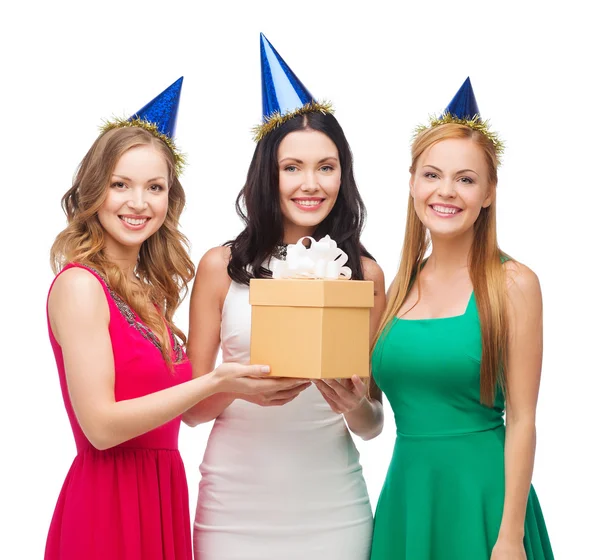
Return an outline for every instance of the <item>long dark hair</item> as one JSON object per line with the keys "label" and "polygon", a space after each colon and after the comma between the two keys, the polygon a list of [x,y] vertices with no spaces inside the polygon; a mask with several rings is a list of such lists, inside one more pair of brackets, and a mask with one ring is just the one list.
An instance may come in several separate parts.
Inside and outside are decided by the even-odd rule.
{"label": "long dark hair", "polygon": [[247,285],[251,278],[270,278],[272,273],[262,266],[283,239],[283,219],[280,206],[279,189],[278,148],[284,137],[291,132],[310,129],[324,133],[333,141],[338,151],[342,173],[340,190],[335,204],[328,216],[316,228],[313,237],[318,240],[328,234],[349,257],[348,265],[352,271],[352,279],[364,279],[360,257],[373,258],[359,241],[366,215],[366,210],[355,181],[353,170],[353,159],[349,144],[340,125],[333,115],[314,112],[293,118],[269,133],[257,145],[249,169],[246,182],[236,199],[236,210],[246,227],[235,239],[224,244],[232,249],[227,271],[232,280]]}

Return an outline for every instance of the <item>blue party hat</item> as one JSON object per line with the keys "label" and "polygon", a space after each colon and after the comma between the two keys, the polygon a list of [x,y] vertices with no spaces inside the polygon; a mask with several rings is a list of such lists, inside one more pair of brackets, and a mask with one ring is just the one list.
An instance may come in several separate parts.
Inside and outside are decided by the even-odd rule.
{"label": "blue party hat", "polygon": [[262,100],[263,123],[254,129],[256,142],[269,132],[283,123],[301,114],[318,111],[325,113],[332,113],[332,106],[328,103],[319,103],[297,77],[266,37],[261,32],[260,39]]}
{"label": "blue party hat", "polygon": [[102,132],[116,128],[131,127],[139,127],[148,131],[167,144],[174,156],[178,176],[184,168],[184,157],[175,146],[174,139],[183,78],[182,76],[128,119],[115,118],[104,123],[101,128]]}
{"label": "blue party hat", "polygon": [[469,76],[467,77],[442,114],[438,117],[431,117],[428,126],[420,125],[415,131],[415,135],[423,131],[440,125],[452,123],[463,125],[468,127],[481,133],[485,136],[493,143],[497,156],[500,157],[504,150],[504,145],[497,134],[489,129],[489,122],[481,119],[479,110]]}
{"label": "blue party hat", "polygon": [[471,84],[470,78],[468,76],[465,81],[447,106],[444,112],[450,114],[459,119],[471,120],[479,117],[480,114],[476,99]]}
{"label": "blue party hat", "polygon": [[159,132],[173,139],[175,134],[176,123],[183,79],[182,76],[142,108],[129,118],[130,121],[137,119],[155,124]]}

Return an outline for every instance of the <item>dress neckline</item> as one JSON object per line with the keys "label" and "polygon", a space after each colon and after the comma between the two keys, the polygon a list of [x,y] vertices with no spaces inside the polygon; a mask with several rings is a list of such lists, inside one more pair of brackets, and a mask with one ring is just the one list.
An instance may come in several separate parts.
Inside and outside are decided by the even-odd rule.
{"label": "dress neckline", "polygon": [[442,321],[454,319],[460,319],[464,317],[468,314],[470,308],[474,302],[475,299],[474,294],[474,290],[472,290],[464,312],[461,314],[452,316],[444,317],[420,318],[411,319],[407,319],[396,316],[394,316],[395,321],[414,322],[421,322]]}
{"label": "dress neckline", "polygon": [[[116,292],[111,287],[102,273],[93,267],[82,263],[71,263],[72,265],[86,269],[95,275],[102,282],[120,313],[126,321],[140,333],[142,337],[151,342],[158,350],[162,352],[162,344],[159,338],[149,326],[145,324],[139,316],[129,304]],[[183,350],[177,339],[171,330],[164,316],[158,311],[167,329],[171,344],[171,351],[175,356],[177,362],[181,361],[183,357]]]}

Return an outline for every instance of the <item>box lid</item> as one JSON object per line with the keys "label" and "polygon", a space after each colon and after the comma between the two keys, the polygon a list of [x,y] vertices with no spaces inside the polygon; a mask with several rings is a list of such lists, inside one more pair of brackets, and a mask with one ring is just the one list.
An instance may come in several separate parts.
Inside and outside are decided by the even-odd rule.
{"label": "box lid", "polygon": [[373,281],[349,280],[291,279],[250,279],[250,304],[260,306],[322,307],[364,307],[369,308],[374,306],[374,285]]}

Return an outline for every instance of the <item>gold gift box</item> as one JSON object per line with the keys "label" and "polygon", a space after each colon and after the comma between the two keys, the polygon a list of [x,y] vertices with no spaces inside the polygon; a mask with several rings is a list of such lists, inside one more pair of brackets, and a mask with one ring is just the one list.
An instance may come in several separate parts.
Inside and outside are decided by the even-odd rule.
{"label": "gold gift box", "polygon": [[370,309],[374,306],[374,285],[372,281],[303,279],[251,279],[250,284],[250,303],[252,307],[251,344],[251,364],[263,364],[271,366],[271,375],[281,377],[312,378],[348,378],[354,375],[366,378],[369,374]]}

